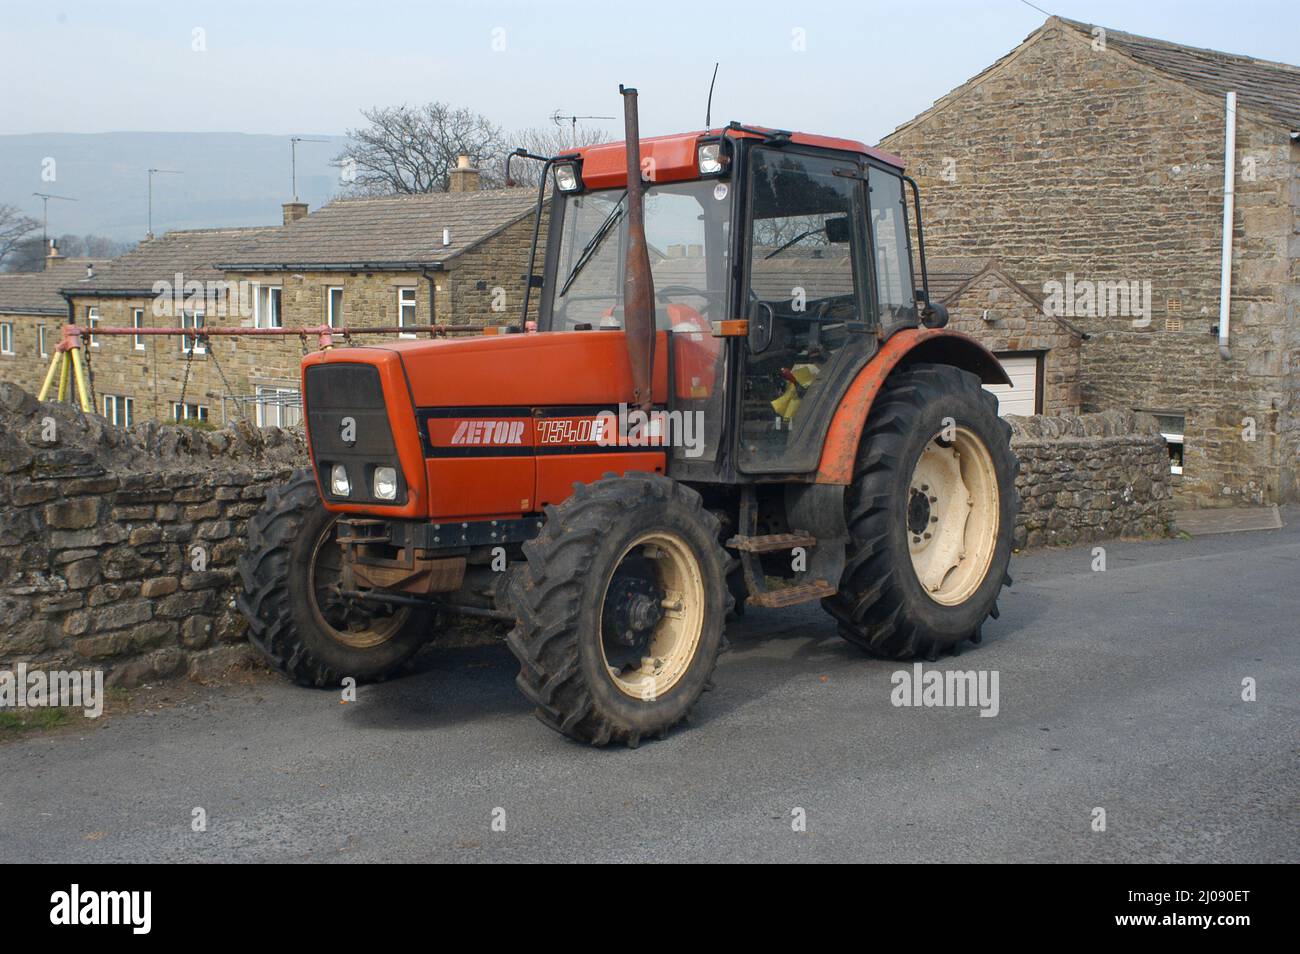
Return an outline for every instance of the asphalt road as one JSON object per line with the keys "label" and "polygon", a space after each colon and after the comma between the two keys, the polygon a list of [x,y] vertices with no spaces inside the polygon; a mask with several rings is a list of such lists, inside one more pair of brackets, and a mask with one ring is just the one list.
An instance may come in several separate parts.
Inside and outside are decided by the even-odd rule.
{"label": "asphalt road", "polygon": [[[1300,861],[1298,724],[1300,711],[1300,510],[1290,510],[1285,530],[1106,546],[1107,570],[1095,573],[1090,547],[1018,556],[1000,620],[986,626],[984,644],[936,667],[998,671],[1000,712],[990,719],[971,708],[901,708],[890,704],[894,664],[865,658],[841,640],[816,604],[783,611],[753,611],[730,631],[732,645],[689,727],[636,749],[593,750],[571,743],[535,722],[513,685],[514,666],[504,646],[430,652],[415,675],[360,691],[358,702],[342,706],[335,692],[302,690],[267,676],[250,685],[208,690],[172,709],[121,716],[94,730],[30,738],[0,746],[0,861],[717,861]],[[1242,679],[1256,680],[1257,701],[1242,701]],[[207,831],[190,830],[195,807],[206,811]],[[1106,811],[1106,831],[1091,830],[1097,807]]]}

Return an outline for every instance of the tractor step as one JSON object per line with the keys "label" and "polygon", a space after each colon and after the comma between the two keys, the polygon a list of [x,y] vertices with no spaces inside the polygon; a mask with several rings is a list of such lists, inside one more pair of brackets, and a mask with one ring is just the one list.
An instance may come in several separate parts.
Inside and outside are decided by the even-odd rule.
{"label": "tractor step", "polygon": [[775,589],[770,589],[757,593],[751,593],[747,600],[748,605],[765,608],[781,608],[831,596],[837,592],[837,587],[825,580],[816,580],[808,583]]}
{"label": "tractor step", "polygon": [[817,541],[813,535],[800,531],[789,533],[748,536],[736,535],[726,541],[725,546],[748,553],[762,553],[787,551],[797,547],[816,547]]}

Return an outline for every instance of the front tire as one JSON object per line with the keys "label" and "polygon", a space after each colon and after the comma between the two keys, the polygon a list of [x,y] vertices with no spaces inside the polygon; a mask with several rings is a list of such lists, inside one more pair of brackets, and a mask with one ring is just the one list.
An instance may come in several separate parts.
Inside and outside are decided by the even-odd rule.
{"label": "front tire", "polygon": [[536,706],[536,715],[544,724],[574,739],[598,746],[620,741],[634,748],[645,736],[661,736],[685,717],[709,683],[723,640],[723,627],[733,601],[726,584],[727,557],[718,541],[719,524],[696,492],[663,476],[635,473],[582,485],[558,507],[549,507],[542,534],[523,546],[526,561],[509,585],[517,622],[507,640],[521,667],[516,684]]}
{"label": "front tire", "polygon": [[263,507],[247,521],[247,548],[237,562],[243,586],[236,603],[250,624],[250,640],[273,667],[303,686],[334,686],[349,676],[361,681],[381,679],[402,667],[428,638],[431,617],[426,609],[410,607],[395,608],[346,601],[337,595],[342,552],[334,540],[338,516],[323,507],[312,471],[300,468],[283,487],[271,489]]}
{"label": "front tire", "polygon": [[844,497],[850,534],[848,561],[837,594],[822,601],[825,609],[838,620],[840,635],[872,654],[896,659],[920,656],[934,659],[940,651],[957,651],[964,640],[979,641],[982,622],[997,611],[996,602],[1007,575],[1018,503],[1014,480],[1020,465],[1010,448],[1010,426],[997,415],[997,401],[971,373],[947,365],[919,364],[891,374],[872,409],[860,442],[853,483]]}

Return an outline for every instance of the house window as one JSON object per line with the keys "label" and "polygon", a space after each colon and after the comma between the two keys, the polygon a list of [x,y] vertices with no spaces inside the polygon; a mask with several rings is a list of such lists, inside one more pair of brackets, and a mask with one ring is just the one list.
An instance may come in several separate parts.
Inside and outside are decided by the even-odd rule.
{"label": "house window", "polygon": [[[182,353],[187,354],[206,355],[206,346],[203,340],[191,335],[181,335],[181,347]],[[183,312],[181,318],[181,329],[202,329],[205,325],[204,313],[199,312]]]}
{"label": "house window", "polygon": [[[100,319],[97,307],[89,307],[87,311],[87,320],[88,328],[92,331],[99,323]],[[96,336],[92,333],[88,335],[89,346],[93,348],[98,348],[99,346]]]}
{"label": "house window", "polygon": [[[411,287],[398,289],[399,297],[398,322],[399,327],[415,326],[416,322],[417,305],[416,294],[416,288]],[[404,338],[416,338],[415,333],[402,333],[398,336]]]}
{"label": "house window", "polygon": [[[144,311],[141,307],[132,310],[132,327],[136,329],[140,329],[144,328]],[[137,334],[133,336],[134,349],[140,351],[145,351],[145,336]]]}
{"label": "house window", "polygon": [[278,286],[258,286],[255,299],[255,328],[278,328],[283,327],[281,310],[282,296],[282,288]]}
{"label": "house window", "polygon": [[0,326],[0,353],[10,355],[14,355],[13,340],[13,325],[10,323],[2,323]]}
{"label": "house window", "polygon": [[1185,416],[1180,415],[1156,413],[1155,416],[1168,448],[1170,463],[1170,473],[1180,476],[1184,471]]}
{"label": "house window", "polygon": [[333,286],[327,289],[327,324],[333,328],[341,327],[343,320],[343,287]]}
{"label": "house window", "polygon": [[123,427],[130,427],[133,423],[133,398],[109,394],[105,394],[103,398],[104,416],[111,424]]}
{"label": "house window", "polygon": [[40,357],[48,357],[45,334],[47,328],[43,323],[37,326],[38,349]]}
{"label": "house window", "polygon": [[282,427],[295,427],[301,422],[301,399],[298,389],[266,386],[258,386],[255,391],[256,395],[256,420],[259,427],[275,426]]}
{"label": "house window", "polygon": [[196,420],[206,422],[208,418],[208,407],[201,404],[173,402],[173,420],[177,421],[190,420]]}

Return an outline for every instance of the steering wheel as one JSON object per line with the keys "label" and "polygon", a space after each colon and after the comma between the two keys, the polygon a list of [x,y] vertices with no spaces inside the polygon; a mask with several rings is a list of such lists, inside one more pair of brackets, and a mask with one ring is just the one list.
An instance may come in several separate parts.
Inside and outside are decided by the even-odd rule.
{"label": "steering wheel", "polygon": [[689,296],[705,298],[706,300],[710,298],[710,292],[691,286],[678,284],[676,285],[666,285],[660,288],[656,288],[656,297],[666,302],[669,297]]}

